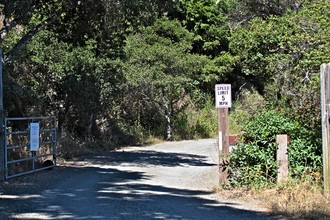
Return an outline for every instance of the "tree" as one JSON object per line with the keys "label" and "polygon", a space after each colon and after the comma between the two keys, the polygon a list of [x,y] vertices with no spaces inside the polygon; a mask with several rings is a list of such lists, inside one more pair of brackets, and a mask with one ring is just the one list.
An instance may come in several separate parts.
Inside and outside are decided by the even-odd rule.
{"label": "tree", "polygon": [[330,22],[328,18],[329,4],[325,1],[310,3],[312,4],[298,12],[291,12],[279,17],[275,16],[264,20],[257,18],[250,21],[248,25],[237,28],[233,34],[231,39],[230,48],[232,53],[240,57],[237,67],[239,68],[239,74],[257,88],[260,93],[265,96],[267,100],[276,106],[289,107],[291,115],[298,118],[302,124],[310,127],[310,130],[314,130],[319,124],[319,110],[320,106],[319,99],[319,72],[320,64],[329,62],[329,51],[325,48],[329,48],[329,30],[327,26]]}
{"label": "tree", "polygon": [[296,12],[303,8],[314,0],[270,0],[266,1],[262,0],[233,0],[229,2],[231,6],[230,17],[233,25],[236,27],[242,24],[246,24],[246,23],[254,18],[258,18],[265,19],[272,16],[280,16],[284,15],[287,11],[294,11]]}
{"label": "tree", "polygon": [[215,1],[213,0],[204,0],[200,1],[194,0],[178,0],[178,12],[173,16],[178,18],[185,28],[194,34],[193,47],[192,51],[195,53],[205,55],[209,57],[209,61],[203,70],[199,74],[195,74],[194,79],[200,82],[199,86],[205,93],[212,94],[214,85],[215,84],[221,81],[222,83],[231,81],[228,73],[232,73],[234,64],[238,58],[231,55],[228,51],[229,39],[230,35],[229,16],[232,6],[232,1],[226,0]]}
{"label": "tree", "polygon": [[[6,45],[11,45],[11,47],[5,47],[5,61],[12,61],[17,55],[37,33],[44,29],[48,26],[59,20],[65,12],[75,7],[81,3],[78,1],[39,1],[25,0],[23,1],[17,0],[5,1],[0,4],[2,24],[0,27],[0,43]],[[16,35],[14,41],[11,39],[13,35]],[[5,43],[9,40],[12,43]]]}
{"label": "tree", "polygon": [[166,140],[173,140],[172,132],[171,121],[172,114],[183,107],[188,96],[189,91],[193,90],[196,84],[192,78],[194,73],[200,71],[207,58],[197,55],[191,54],[190,51],[192,47],[192,35],[180,25],[179,21],[173,21],[166,19],[159,19],[151,26],[144,28],[138,33],[128,36],[125,47],[126,57],[124,64],[124,73],[130,91],[140,94],[142,99],[146,99],[160,106],[164,111],[164,116],[166,123]]}
{"label": "tree", "polygon": [[92,135],[91,127],[96,127],[96,121],[103,121],[118,117],[120,111],[118,105],[120,95],[123,88],[122,76],[116,58],[123,56],[124,40],[128,34],[134,32],[141,26],[153,23],[158,17],[169,13],[176,4],[172,1],[161,1],[157,0],[147,1],[114,1],[110,0],[62,1],[50,1],[46,0],[36,1],[25,0],[21,1],[0,1],[1,19],[1,46],[4,50],[6,59],[5,72],[5,101],[6,111],[9,116],[22,116],[34,114],[53,114],[58,116],[59,131],[63,129],[78,136],[91,139]]}
{"label": "tree", "polygon": [[229,9],[228,1],[224,0],[219,1],[209,0],[204,0],[200,1],[194,0],[179,0],[178,3],[179,7],[177,17],[179,18],[186,29],[193,33],[194,35],[193,52],[200,54],[208,55],[213,58],[219,55],[219,52],[227,50],[228,42],[227,38],[229,33],[228,20],[227,14]]}

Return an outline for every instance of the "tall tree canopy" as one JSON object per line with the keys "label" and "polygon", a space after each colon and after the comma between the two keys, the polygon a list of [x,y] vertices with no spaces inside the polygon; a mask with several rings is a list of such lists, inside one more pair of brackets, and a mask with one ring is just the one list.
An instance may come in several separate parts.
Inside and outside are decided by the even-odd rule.
{"label": "tall tree canopy", "polygon": [[166,121],[166,139],[171,141],[172,137],[171,121],[170,120],[172,114],[186,104],[187,97],[192,90],[197,86],[193,78],[193,74],[201,70],[206,60],[204,57],[190,53],[192,46],[192,42],[193,36],[176,21],[171,21],[167,19],[161,19],[156,21],[153,25],[142,29],[140,33],[128,36],[125,47],[126,57],[124,64],[125,68],[124,73],[128,83],[129,91],[139,94],[142,99],[147,99],[156,104],[164,110]]}

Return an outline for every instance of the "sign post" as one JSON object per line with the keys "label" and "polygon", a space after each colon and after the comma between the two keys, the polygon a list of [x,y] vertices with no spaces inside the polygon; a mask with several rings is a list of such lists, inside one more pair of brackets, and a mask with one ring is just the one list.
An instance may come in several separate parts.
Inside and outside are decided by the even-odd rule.
{"label": "sign post", "polygon": [[228,110],[231,106],[232,99],[231,96],[231,84],[216,84],[215,87],[215,97],[216,107],[218,110],[218,120],[219,142],[219,164],[220,184],[228,184],[228,176],[227,167],[228,163],[229,145],[229,129]]}

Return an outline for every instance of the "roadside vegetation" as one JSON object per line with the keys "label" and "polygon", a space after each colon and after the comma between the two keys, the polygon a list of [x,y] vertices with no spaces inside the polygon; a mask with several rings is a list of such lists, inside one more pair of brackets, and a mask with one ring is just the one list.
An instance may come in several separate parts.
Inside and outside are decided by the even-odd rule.
{"label": "roadside vegetation", "polygon": [[246,201],[258,203],[261,207],[268,209],[270,213],[280,215],[292,219],[303,219],[324,220],[329,219],[330,208],[330,204],[328,199],[324,197],[322,183],[309,180],[292,179],[285,183],[269,188],[244,190],[239,188],[228,190],[218,189],[220,194],[230,199],[242,199]]}
{"label": "roadside vegetation", "polygon": [[[281,109],[267,108],[266,104],[262,98],[256,94],[248,92],[242,97],[240,102],[237,102],[230,116],[231,125],[235,130],[231,132],[239,131],[238,145],[233,149],[230,155],[230,162],[228,167],[230,183],[221,187],[219,190],[221,194],[231,198],[242,198],[246,200],[257,200],[261,206],[269,209],[273,213],[297,219],[328,219],[330,216],[330,200],[323,195],[322,166],[322,156],[320,149],[321,144],[317,138],[312,136],[312,132],[307,130],[288,113]],[[289,178],[287,182],[277,183],[276,146],[275,139],[277,134],[288,134],[290,137],[290,142],[288,147],[289,165]],[[253,117],[246,117],[241,115],[250,115]]]}
{"label": "roadside vegetation", "polygon": [[[330,3],[326,0],[259,1],[243,0],[166,0],[114,1],[110,0],[82,1],[52,1],[14,0],[0,3],[0,46],[3,51],[3,72],[5,116],[18,117],[53,115],[57,116],[58,132],[58,153],[61,158],[67,159],[91,152],[108,150],[127,145],[142,145],[162,141],[217,137],[217,113],[214,106],[214,84],[227,83],[232,85],[234,104],[230,111],[230,125],[231,133],[239,134],[239,142],[229,157],[230,185],[226,188],[231,191],[242,190],[268,196],[275,192],[281,194],[271,206],[279,213],[315,219],[329,217],[329,209],[323,207],[330,202],[322,196],[322,156],[320,106],[320,64],[330,62]],[[275,135],[282,133],[290,136],[289,154],[290,172],[290,182],[280,186],[276,184],[276,154]],[[307,196],[310,203],[301,203]]]}

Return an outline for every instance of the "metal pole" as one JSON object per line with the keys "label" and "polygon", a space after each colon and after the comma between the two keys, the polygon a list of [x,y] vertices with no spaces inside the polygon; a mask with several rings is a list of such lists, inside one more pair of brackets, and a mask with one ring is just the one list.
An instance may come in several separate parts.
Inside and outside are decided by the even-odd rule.
{"label": "metal pole", "polygon": [[3,60],[2,55],[2,50],[0,47],[0,181],[3,181],[5,178],[5,154],[4,143],[5,139],[4,134],[4,114],[3,97],[3,93],[2,68],[2,64]]}

